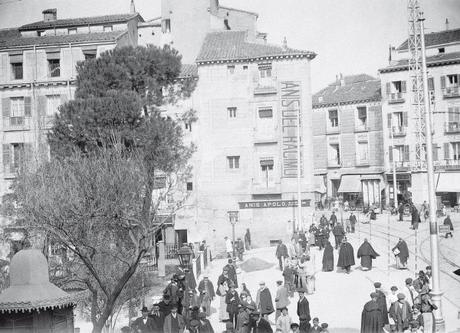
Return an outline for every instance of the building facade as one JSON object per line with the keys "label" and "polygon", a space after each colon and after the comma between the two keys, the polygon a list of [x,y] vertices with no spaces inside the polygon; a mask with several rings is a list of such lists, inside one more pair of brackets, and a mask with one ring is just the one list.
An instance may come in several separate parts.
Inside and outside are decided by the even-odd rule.
{"label": "building facade", "polygon": [[340,198],[343,202],[347,201],[352,206],[359,207],[373,205],[379,207],[385,197],[385,183],[383,177],[384,165],[383,150],[382,114],[380,87],[380,81],[368,75],[364,74],[343,77],[341,73],[332,84],[313,95],[313,134],[314,156],[314,170],[317,183],[325,185],[321,202],[324,206],[329,201]]}
{"label": "building facade", "polygon": [[[432,148],[434,161],[436,193],[439,206],[441,203],[451,207],[457,206],[460,202],[460,130],[460,29],[430,33],[425,35],[430,103],[432,112],[433,144]],[[408,55],[407,40],[396,49],[392,50],[392,59],[388,67],[380,69],[380,77],[382,86],[384,127],[385,167],[386,179],[392,190],[393,186],[392,170],[394,165],[396,169],[397,192],[399,200],[403,201],[411,197],[415,204],[420,204],[428,200],[427,185],[426,162],[422,152],[422,161],[416,161],[417,150],[421,149],[425,152],[426,146],[423,142],[421,148],[417,139],[417,120],[413,99],[412,82],[408,68]]]}

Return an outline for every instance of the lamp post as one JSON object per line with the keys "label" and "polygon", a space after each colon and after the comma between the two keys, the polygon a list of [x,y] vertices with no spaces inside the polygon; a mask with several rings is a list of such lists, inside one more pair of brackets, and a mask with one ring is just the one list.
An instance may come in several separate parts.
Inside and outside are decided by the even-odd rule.
{"label": "lamp post", "polygon": [[179,249],[177,253],[179,261],[181,267],[185,269],[188,268],[190,268],[191,262],[191,260],[193,253],[190,247],[186,245],[184,245]]}
{"label": "lamp post", "polygon": [[232,253],[234,258],[236,257],[235,250],[235,225],[238,221],[239,213],[238,211],[227,211],[228,215],[229,221],[232,225],[232,248],[233,252]]}

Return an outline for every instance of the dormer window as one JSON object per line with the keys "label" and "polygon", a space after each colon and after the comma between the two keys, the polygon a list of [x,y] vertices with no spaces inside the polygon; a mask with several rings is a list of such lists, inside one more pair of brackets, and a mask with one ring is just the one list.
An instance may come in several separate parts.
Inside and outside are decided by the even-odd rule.
{"label": "dormer window", "polygon": [[78,34],[77,33],[77,28],[69,28],[68,31],[68,35]]}
{"label": "dormer window", "polygon": [[113,25],[104,25],[103,30],[105,32],[109,32],[113,31]]}
{"label": "dormer window", "polygon": [[270,63],[265,63],[263,64],[259,64],[258,66],[260,77],[261,78],[268,78],[272,76],[272,64]]}
{"label": "dormer window", "polygon": [[438,53],[440,54],[444,54],[445,53],[445,49],[443,46],[442,48],[438,48]]}

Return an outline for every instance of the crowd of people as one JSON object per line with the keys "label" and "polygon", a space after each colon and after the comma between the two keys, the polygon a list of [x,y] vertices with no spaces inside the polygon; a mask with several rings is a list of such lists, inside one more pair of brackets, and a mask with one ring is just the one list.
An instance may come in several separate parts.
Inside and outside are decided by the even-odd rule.
{"label": "crowd of people", "polygon": [[406,278],[404,286],[400,289],[396,286],[391,286],[389,294],[382,291],[382,285],[379,281],[374,283],[375,290],[370,294],[371,300],[365,304],[362,312],[361,323],[361,333],[383,333],[385,327],[388,332],[422,332],[426,333],[434,332],[433,310],[437,309],[436,305],[431,301],[430,291],[431,287],[431,266],[427,266],[425,271],[420,271],[416,279]]}

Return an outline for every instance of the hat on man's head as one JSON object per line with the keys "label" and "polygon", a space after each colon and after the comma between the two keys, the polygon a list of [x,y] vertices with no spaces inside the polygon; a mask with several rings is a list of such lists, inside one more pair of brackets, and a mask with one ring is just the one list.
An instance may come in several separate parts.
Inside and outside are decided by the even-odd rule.
{"label": "hat on man's head", "polygon": [[306,291],[304,288],[300,288],[296,291],[299,293],[305,293]]}
{"label": "hat on man's head", "polygon": [[279,280],[275,282],[279,285],[280,285],[284,282],[281,280]]}
{"label": "hat on man's head", "polygon": [[382,284],[379,282],[375,282],[374,285],[375,288],[380,288]]}
{"label": "hat on man's head", "polygon": [[372,292],[370,295],[371,298],[378,298],[378,294],[376,292]]}
{"label": "hat on man's head", "polygon": [[256,310],[256,308],[253,304],[249,304],[245,306],[247,307],[246,308],[252,311]]}
{"label": "hat on man's head", "polygon": [[265,285],[265,282],[264,281],[260,281],[259,284],[260,285]]}
{"label": "hat on man's head", "polygon": [[412,278],[407,278],[405,281],[406,284],[412,284],[413,281]]}
{"label": "hat on man's head", "polygon": [[141,310],[141,312],[149,312],[149,311],[146,306],[143,306]]}
{"label": "hat on man's head", "polygon": [[298,328],[299,328],[299,324],[295,323],[292,323],[290,326],[291,329]]}
{"label": "hat on man's head", "polygon": [[430,266],[426,266],[426,270],[432,270],[432,267]]}
{"label": "hat on man's head", "polygon": [[399,289],[395,286],[393,286],[389,289],[391,289],[391,291],[396,291]]}
{"label": "hat on man's head", "polygon": [[230,257],[228,260],[229,265],[230,264],[234,262],[233,261]]}
{"label": "hat on man's head", "polygon": [[202,319],[206,318],[206,313],[205,312],[201,312],[198,314],[198,318]]}
{"label": "hat on man's head", "polygon": [[401,293],[398,293],[397,296],[398,300],[406,299],[405,298],[405,294]]}
{"label": "hat on man's head", "polygon": [[326,323],[322,323],[321,326],[322,329],[328,328],[328,324]]}

